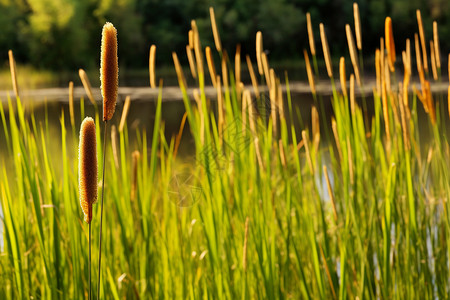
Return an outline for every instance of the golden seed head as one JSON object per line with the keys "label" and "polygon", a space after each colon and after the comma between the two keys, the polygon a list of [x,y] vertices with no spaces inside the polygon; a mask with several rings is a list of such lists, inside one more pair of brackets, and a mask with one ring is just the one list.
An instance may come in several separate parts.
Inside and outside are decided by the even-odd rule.
{"label": "golden seed head", "polygon": [[92,219],[92,205],[97,199],[97,163],[96,130],[94,120],[90,117],[86,117],[82,123],[80,131],[79,154],[79,191],[81,207],[85,216],[84,218],[85,222],[90,223]]}
{"label": "golden seed head", "polygon": [[332,67],[332,63],[331,61],[329,48],[323,24],[321,22],[320,25],[320,33],[322,44],[323,51],[328,75],[330,78],[333,77]]}
{"label": "golden seed head", "polygon": [[150,47],[149,56],[149,72],[150,84],[151,88],[156,88],[155,77],[155,61],[156,51],[156,47],[157,46],[153,45]]}
{"label": "golden seed head", "polygon": [[353,5],[354,18],[355,24],[355,31],[357,44],[357,48],[360,50],[362,50],[362,46],[361,27],[360,16],[358,4],[355,2]]}
{"label": "golden seed head", "polygon": [[262,59],[263,50],[263,46],[262,35],[261,31],[258,31],[256,34],[256,52],[258,71],[260,75],[263,75],[264,73]]}
{"label": "golden seed head", "polygon": [[340,63],[339,67],[340,71],[340,80],[342,92],[343,96],[346,97],[347,95],[346,75],[345,64],[345,58],[343,57],[340,58]]}
{"label": "golden seed head", "polygon": [[222,48],[221,46],[221,42],[217,27],[216,23],[214,10],[213,7],[210,7],[210,17],[213,34],[214,38],[215,44],[217,51],[221,52]]}
{"label": "golden seed head", "polygon": [[103,27],[102,33],[101,54],[101,70],[100,68],[101,91],[103,99],[103,121],[107,121],[111,119],[114,113],[118,92],[118,67],[117,44],[117,31],[112,23],[107,22]]}
{"label": "golden seed head", "polygon": [[387,17],[385,21],[385,32],[386,48],[388,53],[388,57],[389,67],[392,73],[394,70],[394,64],[396,60],[395,49],[394,37],[393,36],[392,21],[390,17]]}
{"label": "golden seed head", "polygon": [[308,40],[309,40],[310,49],[312,56],[315,56],[316,53],[315,48],[315,44],[314,37],[311,20],[310,14],[309,11],[306,15],[307,23]]}

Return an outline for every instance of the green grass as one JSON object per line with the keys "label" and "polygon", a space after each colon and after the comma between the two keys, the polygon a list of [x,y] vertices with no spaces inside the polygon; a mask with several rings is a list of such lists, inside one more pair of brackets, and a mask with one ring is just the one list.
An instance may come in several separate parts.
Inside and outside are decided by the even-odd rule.
{"label": "green grass", "polygon": [[[401,108],[396,92],[388,100],[387,114],[390,126],[390,141],[386,139],[384,115],[380,96],[366,97],[372,116],[367,116],[357,103],[353,112],[348,99],[335,90],[332,99],[314,98],[318,107],[325,101],[332,101],[335,136],[328,121],[321,114],[321,141],[318,145],[311,133],[311,125],[299,120],[300,114],[293,110],[289,90],[284,100],[285,120],[277,108],[278,132],[274,132],[270,113],[254,114],[255,130],[250,129],[248,111],[243,117],[241,97],[237,94],[233,71],[227,71],[230,86],[224,89],[225,128],[221,135],[218,130],[216,106],[204,95],[205,74],[199,71],[198,84],[202,114],[181,83],[187,115],[186,130],[190,130],[195,144],[195,156],[191,161],[177,152],[176,138],[166,139],[161,114],[164,90],[160,88],[152,133],[141,130],[129,132],[127,126],[117,136],[118,166],[114,160],[110,136],[101,136],[98,110],[83,100],[75,127],[71,128],[64,113],[35,121],[33,114],[26,118],[20,99],[8,99],[8,105],[0,106],[4,139],[2,149],[12,167],[9,171],[3,163],[1,168],[0,194],[3,231],[3,247],[0,254],[0,299],[87,299],[88,285],[88,226],[84,221],[78,198],[77,161],[78,130],[85,111],[95,111],[98,143],[98,158],[102,157],[102,140],[107,138],[107,151],[101,283],[93,282],[92,291],[100,284],[101,292],[107,299],[169,298],[184,299],[356,299],[446,299],[450,291],[449,147],[443,100],[436,101],[437,123],[433,123],[421,113],[423,107],[411,93],[404,119],[399,117]],[[92,271],[97,269],[99,218],[99,205],[94,205],[92,228]],[[136,199],[130,202],[133,170],[131,152],[139,150]],[[334,214],[324,178],[323,165],[327,166],[336,210]],[[60,136],[49,133],[48,118],[61,118]],[[246,270],[244,264],[245,220],[249,217]],[[57,155],[49,150],[56,144],[60,149]],[[302,124],[303,133],[294,126],[294,121]],[[264,107],[261,100],[254,100],[258,108]],[[287,76],[280,79],[289,88]],[[131,143],[130,135],[135,136],[136,143]],[[229,60],[228,70],[235,64]],[[204,137],[200,132],[204,123]]]}

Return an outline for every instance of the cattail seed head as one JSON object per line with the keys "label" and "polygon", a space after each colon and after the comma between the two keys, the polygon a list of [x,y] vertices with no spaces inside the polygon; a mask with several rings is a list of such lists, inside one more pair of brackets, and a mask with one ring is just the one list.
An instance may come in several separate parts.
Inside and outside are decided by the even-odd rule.
{"label": "cattail seed head", "polygon": [[156,47],[157,46],[153,45],[150,47],[149,56],[149,72],[150,84],[151,88],[156,88],[155,77],[155,61],[156,51]]}
{"label": "cattail seed head", "polygon": [[347,93],[346,78],[345,62],[345,58],[343,57],[340,58],[340,63],[339,67],[340,71],[340,81],[341,85],[342,93],[344,97],[347,97]]}
{"label": "cattail seed head", "polygon": [[316,54],[314,37],[312,26],[310,13],[308,12],[306,15],[307,23],[308,41],[309,39],[310,50],[313,57]]}
{"label": "cattail seed head", "polygon": [[263,46],[262,35],[261,31],[258,31],[256,34],[256,52],[258,71],[261,76],[262,74],[263,76],[264,72],[262,60]]}
{"label": "cattail seed head", "polygon": [[346,28],[346,33],[349,49],[351,60],[354,70],[354,72],[358,85],[361,86],[361,82],[360,78],[358,60],[358,56],[356,50],[352,32],[350,27],[347,23]]}
{"label": "cattail seed head", "polygon": [[211,49],[208,45],[205,49],[206,58],[209,72],[210,73],[211,81],[214,87],[216,87],[216,71],[212,54]]}
{"label": "cattail seed head", "polygon": [[320,25],[320,33],[322,45],[324,56],[325,61],[328,75],[330,78],[333,77],[332,64],[330,56],[330,53],[328,44],[324,28],[324,26],[321,22]]}
{"label": "cattail seed head", "polygon": [[308,80],[312,94],[314,95],[316,94],[316,90],[315,86],[314,77],[310,63],[309,57],[307,52],[305,48],[303,51],[304,54],[305,64],[307,72]]}
{"label": "cattail seed head", "polygon": [[122,132],[124,128],[130,105],[131,99],[130,95],[129,97],[128,95],[125,100],[125,101],[122,113],[121,120],[119,124],[119,132]]}
{"label": "cattail seed head", "polygon": [[100,68],[101,91],[103,99],[103,121],[107,121],[111,119],[114,113],[118,92],[118,68],[117,45],[117,31],[112,23],[107,22],[103,27],[102,33],[101,54],[101,70]]}
{"label": "cattail seed head", "polygon": [[394,72],[394,64],[396,60],[395,49],[394,37],[393,36],[392,21],[390,17],[387,17],[385,21],[385,33],[386,47],[388,55],[388,59],[389,67],[391,72]]}
{"label": "cattail seed head", "polygon": [[438,25],[436,21],[434,21],[433,24],[433,38],[435,55],[436,63],[437,68],[440,69],[441,67],[440,51],[439,40],[438,29]]}
{"label": "cattail seed head", "polygon": [[197,78],[197,74],[195,66],[194,58],[192,50],[189,45],[186,45],[186,52],[190,69],[191,73],[191,74],[194,79]]}
{"label": "cattail seed head", "polygon": [[90,117],[86,117],[82,123],[80,131],[79,154],[79,185],[80,203],[85,216],[84,218],[85,222],[90,223],[92,219],[92,205],[97,199],[97,163],[96,130],[94,120]]}
{"label": "cattail seed head", "polygon": [[9,50],[8,52],[10,68],[11,76],[12,80],[13,88],[16,98],[20,97],[19,96],[19,91],[17,82],[16,65],[13,54],[12,50]]}
{"label": "cattail seed head", "polygon": [[217,27],[215,17],[214,8],[212,7],[210,7],[210,17],[213,34],[214,38],[215,44],[217,51],[221,52],[222,48],[221,45],[221,41]]}
{"label": "cattail seed head", "polygon": [[358,4],[355,2],[353,5],[354,18],[355,24],[355,31],[357,44],[357,48],[360,50],[362,50],[362,46],[361,27],[360,16]]}
{"label": "cattail seed head", "polygon": [[259,91],[258,84],[254,71],[252,63],[250,58],[249,55],[246,55],[246,59],[249,72],[251,79],[252,84],[256,98],[259,99],[260,95]]}
{"label": "cattail seed head", "polygon": [[423,67],[426,73],[428,73],[428,63],[426,47],[426,42],[424,30],[422,21],[421,14],[420,10],[417,10],[416,13],[419,31],[420,38],[422,50],[423,60]]}
{"label": "cattail seed head", "polygon": [[91,85],[86,73],[83,69],[79,69],[79,76],[82,82],[84,88],[91,103],[94,105],[96,104],[93,95]]}

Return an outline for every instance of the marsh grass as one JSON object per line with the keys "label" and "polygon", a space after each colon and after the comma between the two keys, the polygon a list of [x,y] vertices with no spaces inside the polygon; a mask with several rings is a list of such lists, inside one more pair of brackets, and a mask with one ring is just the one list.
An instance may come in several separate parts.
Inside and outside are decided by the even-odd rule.
{"label": "marsh grass", "polygon": [[[161,117],[163,90],[160,82],[153,131],[139,130],[129,133],[126,121],[114,138],[117,147],[107,142],[108,179],[105,191],[108,215],[104,222],[102,278],[98,285],[104,298],[251,299],[347,299],[417,299],[446,298],[450,291],[449,147],[441,97],[432,95],[429,87],[435,80],[419,66],[421,85],[416,84],[412,94],[408,75],[399,81],[401,63],[396,62],[391,73],[383,39],[376,53],[377,84],[367,102],[374,114],[369,118],[353,94],[360,87],[355,74],[349,74],[351,86],[346,96],[335,87],[331,60],[327,64],[327,73],[318,74],[317,53],[313,53],[308,75],[314,80],[330,77],[333,93],[331,100],[314,91],[314,125],[299,119],[301,114],[293,109],[287,76],[281,77],[270,69],[262,43],[262,32],[256,35],[257,82],[270,89],[271,100],[263,92],[257,97],[236,79],[234,64],[221,46],[210,62],[221,61],[216,78],[221,90],[221,118],[204,91],[203,54],[196,25],[193,21],[189,49],[194,49],[196,99],[191,99],[186,91],[188,87],[176,52],[173,56],[186,113],[177,136],[169,139],[164,134],[165,124]],[[7,173],[2,166],[0,188],[4,245],[0,258],[1,273],[0,299],[43,298],[86,298],[87,283],[87,234],[82,224],[82,212],[77,200],[77,162],[66,142],[73,138],[66,129],[65,113],[61,112],[61,138],[50,138],[46,120],[25,118],[22,102],[18,98],[0,109],[6,142],[5,150],[13,162],[13,172]],[[190,130],[195,146],[195,160],[188,165],[189,175],[182,183],[190,199],[189,206],[178,207],[173,185],[182,162],[178,150],[183,130]],[[323,111],[323,100],[332,102],[331,133]],[[98,145],[107,137],[100,134],[100,117],[97,110],[95,120]],[[54,142],[61,146],[60,156],[54,156],[47,150]],[[411,71],[411,57],[406,48],[403,68]],[[93,240],[98,240],[99,223],[92,221]],[[320,24],[321,37],[326,44],[325,27],[331,24]],[[279,83],[285,83],[287,94],[279,96]],[[136,135],[137,147],[130,146],[130,134]],[[99,209],[94,206],[93,220],[99,220]],[[139,151],[139,159],[132,160],[132,151]],[[361,60],[350,59],[362,70]],[[293,120],[302,124],[300,131],[294,127]],[[420,51],[419,38],[416,34],[416,50]],[[329,47],[322,47],[329,60]],[[330,142],[321,144],[322,135]],[[438,81],[443,75],[437,67]],[[98,158],[104,151],[98,147]],[[94,242],[93,253],[99,251]],[[109,121],[117,125],[118,118]],[[416,60],[424,58],[419,52]],[[343,31],[328,34],[347,34]],[[56,171],[62,165],[61,175]]]}

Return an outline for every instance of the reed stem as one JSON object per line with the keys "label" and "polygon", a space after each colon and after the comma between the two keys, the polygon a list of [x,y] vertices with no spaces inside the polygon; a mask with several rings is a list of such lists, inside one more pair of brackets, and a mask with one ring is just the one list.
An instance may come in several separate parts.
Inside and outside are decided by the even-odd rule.
{"label": "reed stem", "polygon": [[91,300],[91,223],[89,223],[89,267],[88,265],[89,271],[89,294],[88,299]]}
{"label": "reed stem", "polygon": [[100,299],[100,289],[101,267],[101,253],[102,247],[101,249],[102,243],[102,230],[103,208],[104,192],[105,182],[105,172],[106,150],[106,143],[107,125],[107,121],[105,121],[104,126],[104,134],[103,155],[103,161],[102,182],[102,188],[101,207],[100,226],[99,247],[99,256],[98,275],[98,279],[97,296],[97,300]]}

